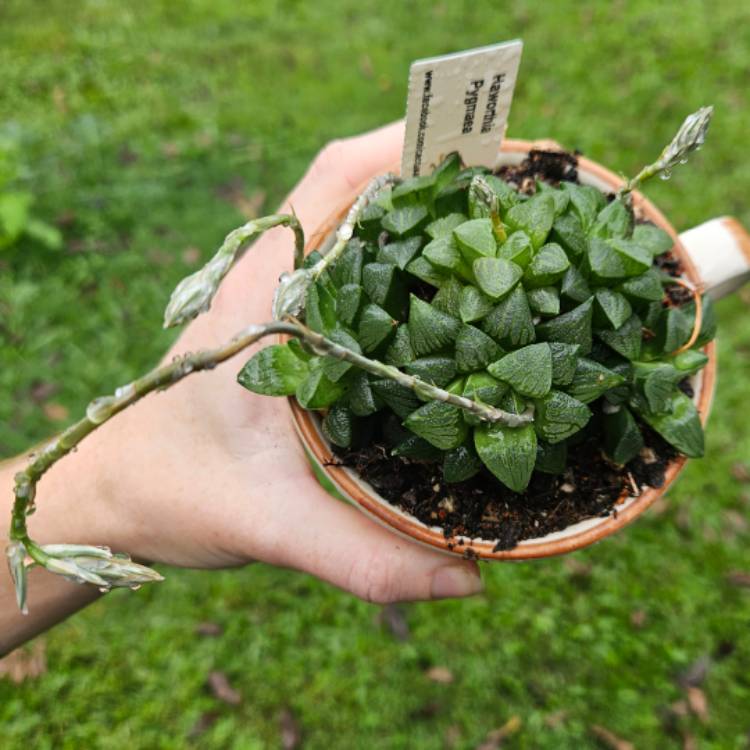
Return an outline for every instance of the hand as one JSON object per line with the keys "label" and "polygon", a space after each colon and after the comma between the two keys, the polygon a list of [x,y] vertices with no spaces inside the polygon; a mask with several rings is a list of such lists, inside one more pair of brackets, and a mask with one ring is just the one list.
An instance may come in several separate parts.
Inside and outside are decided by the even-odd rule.
{"label": "hand", "polygon": [[[236,384],[236,372],[255,350],[247,350],[214,371],[191,376],[164,393],[151,395],[106,424],[81,444],[79,451],[57,464],[39,485],[38,513],[30,519],[31,535],[39,541],[104,544],[142,560],[187,567],[222,567],[242,565],[255,560],[305,571],[369,601],[385,602],[472,595],[482,588],[476,563],[451,558],[403,540],[371,522],[358,511],[330,497],[317,483],[295,434],[286,400],[250,394]],[[272,294],[280,274],[292,267],[293,237],[289,230],[275,229],[258,241],[226,279],[209,312],[191,324],[165,358],[221,344],[248,324],[269,321]],[[305,230],[313,229],[371,176],[391,169],[400,156],[403,134],[402,122],[362,136],[331,143],[316,158],[307,174],[286,201],[283,211],[295,210]]]}

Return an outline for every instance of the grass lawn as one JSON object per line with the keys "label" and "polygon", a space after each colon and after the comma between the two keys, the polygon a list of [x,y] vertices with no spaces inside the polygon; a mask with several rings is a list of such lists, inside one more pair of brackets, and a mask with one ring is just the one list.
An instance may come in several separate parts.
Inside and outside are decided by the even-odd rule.
{"label": "grass lawn", "polygon": [[[271,209],[298,178],[317,149],[332,137],[356,133],[403,115],[408,64],[413,59],[521,36],[526,43],[508,134],[529,138],[550,136],[628,174],[654,156],[685,114],[708,102],[717,107],[707,147],[665,184],[650,185],[647,191],[682,229],[719,214],[734,214],[750,227],[747,84],[750,79],[750,9],[746,2],[462,2],[194,2],[90,0],[4,0],[0,6],[0,134],[17,142],[25,167],[18,184],[36,194],[35,214],[62,227],[66,248],[54,252],[26,244],[0,252],[0,456],[12,455],[74,419],[91,397],[131,378],[155,362],[174,334],[157,331],[166,299],[175,282],[202,261],[248,208]],[[743,466],[750,467],[748,294],[719,303],[721,372],[704,461],[692,463],[664,504],[614,539],[568,557],[527,564],[484,566],[487,593],[473,600],[402,607],[410,636],[400,641],[375,608],[301,575],[260,566],[224,573],[169,571],[164,585],[114,594],[45,636],[47,672],[17,685],[0,677],[0,748],[259,749],[281,746],[282,726],[297,722],[306,748],[476,748],[490,732],[517,716],[520,726],[503,742],[503,748],[606,748],[590,728],[599,724],[640,748],[682,748],[685,735],[713,750],[750,747],[750,590],[731,583],[730,571],[750,571],[750,489]],[[668,707],[687,698],[678,678],[697,664],[709,667],[699,686],[708,704],[704,718]],[[205,686],[210,672],[223,672],[242,699],[236,707],[217,700]],[[221,626],[219,637],[195,634],[203,620]],[[451,670],[452,683],[429,679],[433,666]]]}

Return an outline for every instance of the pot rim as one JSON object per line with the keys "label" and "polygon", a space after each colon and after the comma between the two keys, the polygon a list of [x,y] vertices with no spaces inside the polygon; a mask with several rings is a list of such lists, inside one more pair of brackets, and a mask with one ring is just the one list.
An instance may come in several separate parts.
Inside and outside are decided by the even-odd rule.
{"label": "pot rim", "polygon": [[[342,494],[347,499],[373,519],[402,536],[446,553],[490,560],[516,560],[540,558],[563,554],[588,546],[615,533],[639,516],[667,491],[686,464],[688,458],[679,456],[667,465],[664,484],[659,488],[649,488],[636,497],[629,497],[619,502],[610,516],[586,519],[562,530],[539,538],[522,540],[514,549],[493,551],[495,540],[447,538],[440,527],[430,527],[388,502],[351,469],[335,464],[335,457],[321,430],[319,416],[301,408],[294,398],[290,397],[289,402],[296,431],[310,458],[315,461]],[[686,276],[696,285],[702,283],[698,272],[676,231],[659,209],[636,190],[633,194],[634,208],[670,234],[675,242],[673,250],[680,260]],[[713,340],[702,349],[709,359],[698,379],[695,400],[702,422],[705,426],[713,395],[716,377],[716,346]],[[343,218],[351,203],[364,187],[364,183],[312,232],[306,247],[306,254],[321,247]],[[602,183],[614,191],[623,184],[624,179],[595,161],[578,156],[578,169],[596,182]],[[503,163],[502,154],[524,155],[533,149],[562,150],[556,142],[507,139],[503,142],[495,167]]]}

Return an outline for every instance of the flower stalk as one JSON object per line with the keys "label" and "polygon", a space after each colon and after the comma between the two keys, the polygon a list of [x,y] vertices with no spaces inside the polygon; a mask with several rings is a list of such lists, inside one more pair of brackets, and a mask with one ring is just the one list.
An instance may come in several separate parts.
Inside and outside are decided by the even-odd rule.
{"label": "flower stalk", "polygon": [[671,141],[662,151],[658,159],[651,164],[646,166],[634,177],[629,180],[618,192],[618,198],[622,198],[637,188],[645,181],[658,174],[667,180],[671,175],[671,171],[676,165],[686,163],[688,154],[701,148],[704,143],[707,132],[713,113],[713,106],[706,106],[689,115],[684,121]]}
{"label": "flower stalk", "polygon": [[294,265],[295,269],[301,268],[304,258],[305,239],[303,230],[296,216],[288,214],[275,214],[250,221],[229,233],[215,255],[198,271],[182,280],[173,293],[164,314],[164,327],[168,328],[184,324],[209,309],[212,300],[226,274],[242,255],[249,241],[258,235],[276,226],[285,226],[291,228],[295,235],[295,246]]}
{"label": "flower stalk", "polygon": [[46,444],[32,459],[26,468],[16,474],[10,538],[7,556],[16,589],[18,605],[22,612],[26,612],[27,570],[35,564],[74,581],[94,584],[104,591],[123,586],[134,588],[144,583],[162,580],[162,576],[148,567],[132,562],[129,557],[114,555],[107,548],[82,545],[39,545],[29,537],[26,518],[33,512],[37,486],[44,474],[100,426],[153,391],[166,389],[193,373],[212,369],[266,336],[282,334],[299,338],[317,353],[343,360],[380,377],[390,379],[412,390],[423,399],[441,401],[463,409],[488,422],[500,422],[513,428],[534,420],[531,413],[513,414],[441,389],[417,377],[403,373],[395,368],[352,351],[311,330],[295,319],[248,326],[223,345],[217,348],[184,355],[117,389],[114,394],[96,399],[89,404],[84,417]]}

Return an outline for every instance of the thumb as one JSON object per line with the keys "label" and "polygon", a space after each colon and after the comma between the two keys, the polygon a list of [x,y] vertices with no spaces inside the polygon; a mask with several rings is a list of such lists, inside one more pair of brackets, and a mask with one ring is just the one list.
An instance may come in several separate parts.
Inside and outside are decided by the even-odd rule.
{"label": "thumb", "polygon": [[310,477],[302,486],[288,492],[287,497],[295,497],[290,513],[279,513],[285,520],[285,534],[289,536],[288,543],[277,546],[280,558],[269,561],[312,574],[366,601],[384,603],[469,596],[480,592],[483,586],[476,562],[454,558],[402,538],[375,524],[355,509],[331,497]]}

